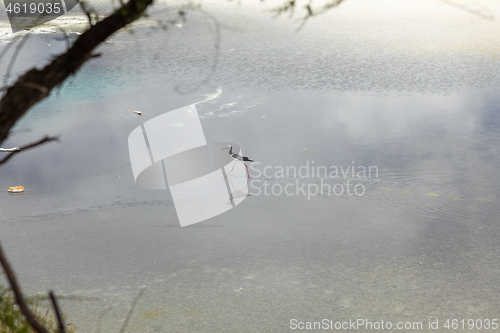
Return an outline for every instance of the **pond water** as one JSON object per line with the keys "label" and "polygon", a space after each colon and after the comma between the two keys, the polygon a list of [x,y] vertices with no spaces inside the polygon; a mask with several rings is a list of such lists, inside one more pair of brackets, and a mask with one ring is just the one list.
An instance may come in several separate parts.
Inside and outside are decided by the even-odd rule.
{"label": "pond water", "polygon": [[[137,293],[143,290],[129,324],[129,332],[283,332],[291,329],[290,319],[301,321],[342,320],[407,321],[423,322],[424,332],[429,319],[494,318],[499,305],[499,227],[500,105],[500,37],[498,4],[486,0],[474,11],[440,1],[376,2],[352,1],[316,18],[297,31],[298,23],[286,17],[273,18],[265,9],[273,4],[204,3],[201,10],[188,11],[187,22],[162,30],[154,21],[174,16],[172,8],[159,2],[146,21],[113,37],[98,50],[103,55],[88,62],[79,72],[19,122],[3,147],[20,146],[48,134],[59,136],[61,140],[18,155],[0,169],[0,187],[25,185],[25,194],[0,193],[0,238],[27,294],[55,289],[69,318],[84,332],[118,331]],[[208,220],[181,229],[170,190],[143,190],[134,183],[127,142],[130,131],[156,116],[195,103],[207,142],[234,142],[255,162],[250,164],[249,195],[239,206]],[[26,42],[12,71],[17,74],[33,65],[41,65],[67,46],[60,33],[35,33]],[[2,49],[15,42],[11,36],[3,36]],[[5,72],[10,50],[1,60],[0,69]],[[140,116],[128,110],[141,110]]]}

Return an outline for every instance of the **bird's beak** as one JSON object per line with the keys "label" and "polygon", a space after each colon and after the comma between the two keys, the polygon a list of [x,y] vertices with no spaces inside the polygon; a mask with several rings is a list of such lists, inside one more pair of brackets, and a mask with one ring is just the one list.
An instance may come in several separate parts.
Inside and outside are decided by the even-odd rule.
{"label": "bird's beak", "polygon": [[226,148],[222,148],[221,150],[227,149],[229,147],[224,147]]}

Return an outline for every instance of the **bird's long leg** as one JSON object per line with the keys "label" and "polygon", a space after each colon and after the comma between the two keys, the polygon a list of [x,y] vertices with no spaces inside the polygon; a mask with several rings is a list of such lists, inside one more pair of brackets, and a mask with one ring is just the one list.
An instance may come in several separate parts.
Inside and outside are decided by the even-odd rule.
{"label": "bird's long leg", "polygon": [[226,178],[233,170],[236,162],[233,163],[233,168],[231,170],[227,175],[226,173]]}
{"label": "bird's long leg", "polygon": [[251,178],[249,174],[248,167],[244,162],[241,162],[245,165],[247,172],[248,178]]}
{"label": "bird's long leg", "polygon": [[245,165],[248,177],[249,178],[251,178],[249,174],[248,167],[243,161],[238,161]]}

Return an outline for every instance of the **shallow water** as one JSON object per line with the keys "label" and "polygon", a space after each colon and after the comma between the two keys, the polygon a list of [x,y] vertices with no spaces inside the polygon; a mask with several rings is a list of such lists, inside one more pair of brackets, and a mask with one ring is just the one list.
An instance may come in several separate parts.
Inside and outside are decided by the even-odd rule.
{"label": "shallow water", "polygon": [[[375,321],[426,321],[430,318],[492,318],[498,306],[498,188],[500,123],[498,23],[449,6],[428,1],[426,15],[415,8],[409,11],[388,1],[379,5],[358,2],[311,21],[298,33],[292,20],[272,19],[257,6],[207,5],[203,8],[217,16],[220,26],[219,44],[213,20],[202,12],[191,12],[185,24],[165,30],[142,27],[116,35],[99,50],[103,55],[87,63],[82,70],[25,117],[2,146],[19,146],[48,134],[59,135],[62,140],[19,155],[1,168],[0,186],[25,185],[24,195],[0,194],[1,239],[27,293],[53,289],[63,297],[62,306],[81,331],[118,331],[136,293],[145,287],[129,326],[130,332],[289,331],[292,317],[302,321],[366,318]],[[144,190],[134,184],[126,140],[130,132],[142,123],[164,113],[195,102],[207,142],[236,142],[255,163],[250,167],[249,197],[236,208],[209,220],[180,229],[170,191]],[[39,54],[38,66],[66,44],[57,34],[36,34],[29,38],[14,69],[15,74],[33,65],[32,54]],[[371,177],[312,175],[312,166],[336,169],[377,167]],[[347,182],[363,185],[363,195],[313,193],[323,182],[346,189]],[[280,173],[281,169],[296,170],[309,165],[307,176]],[[152,19],[172,12],[159,3]],[[273,195],[289,184],[293,195]],[[500,18],[496,5],[488,3],[491,12]],[[142,110],[142,117],[127,110]],[[307,192],[294,192],[302,184]]]}

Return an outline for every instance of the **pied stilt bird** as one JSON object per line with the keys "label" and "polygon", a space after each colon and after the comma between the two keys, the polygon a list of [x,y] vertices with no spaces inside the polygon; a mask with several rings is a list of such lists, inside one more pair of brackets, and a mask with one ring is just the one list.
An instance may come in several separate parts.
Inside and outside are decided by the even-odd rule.
{"label": "pied stilt bird", "polygon": [[233,153],[232,149],[232,145],[228,145],[220,150],[229,149],[229,154],[233,159],[235,161],[231,170],[226,176],[227,177],[233,170],[236,162],[240,162],[244,164],[246,168],[248,177],[249,179],[250,177],[248,170],[248,166],[243,162],[254,162],[254,161],[245,156],[240,155],[236,153]]}

